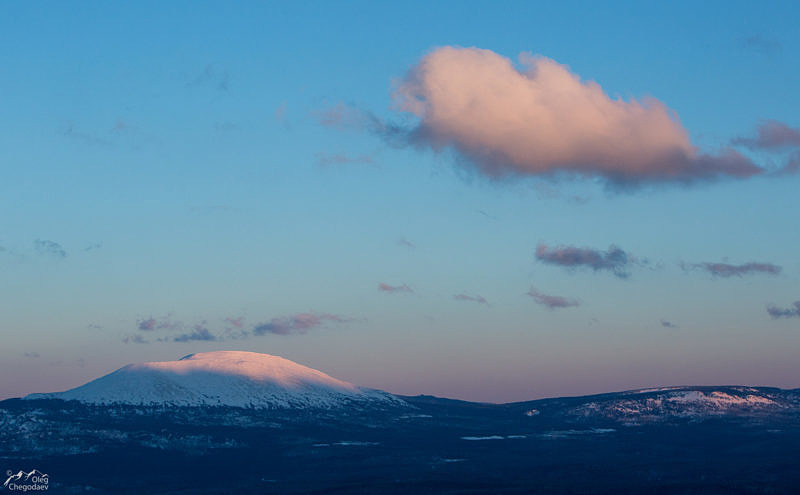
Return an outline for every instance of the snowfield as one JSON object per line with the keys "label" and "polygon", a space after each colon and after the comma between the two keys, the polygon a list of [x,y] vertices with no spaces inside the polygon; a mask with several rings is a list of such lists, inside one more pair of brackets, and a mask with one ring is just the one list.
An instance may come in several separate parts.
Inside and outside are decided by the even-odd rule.
{"label": "snowfield", "polygon": [[180,406],[225,406],[272,409],[279,408],[322,408],[327,409],[362,404],[405,405],[404,401],[386,392],[360,387],[277,356],[244,351],[216,351],[189,355],[177,361],[151,362],[129,365],[76,388],[64,392],[28,395],[25,399],[51,399],[74,400],[89,404],[104,405],[118,404]]}

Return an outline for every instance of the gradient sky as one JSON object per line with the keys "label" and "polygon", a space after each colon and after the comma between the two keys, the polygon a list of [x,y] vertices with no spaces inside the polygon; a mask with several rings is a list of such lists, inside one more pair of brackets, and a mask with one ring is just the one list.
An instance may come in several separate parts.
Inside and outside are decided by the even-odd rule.
{"label": "gradient sky", "polygon": [[[740,384],[800,387],[800,258],[800,178],[784,165],[800,150],[800,3],[722,2],[651,3],[337,2],[236,3],[190,2],[3,2],[0,7],[0,256],[0,398],[71,388],[131,362],[175,359],[192,352],[234,348],[279,355],[353,382],[402,394],[425,394],[498,402],[666,385]],[[521,52],[550,58],[584,81],[595,81],[612,100],[660,102],[694,148],[678,161],[640,160],[629,144],[661,146],[666,130],[647,143],[629,137],[648,130],[649,120],[624,120],[572,128],[585,114],[574,95],[557,104],[547,91],[541,103],[564,117],[563,132],[541,137],[522,95],[506,89],[524,73]],[[501,97],[507,106],[470,106],[447,121],[411,112],[397,96],[418,78],[424,60],[438,70],[447,53],[482,55],[442,71],[445,100],[486,73],[498,86],[478,85],[470,101]],[[695,180],[704,153],[728,168],[727,148],[758,171],[751,178],[726,171],[708,180]],[[485,136],[505,124],[544,143],[522,149],[518,163],[507,159],[526,138],[495,146]],[[561,149],[584,168],[530,157],[563,137]],[[664,180],[649,170],[681,164],[685,180]],[[505,56],[516,68],[503,77],[478,61],[502,61]],[[596,146],[575,144],[599,127],[612,138]],[[433,100],[433,87],[415,92],[438,111],[451,101]],[[622,181],[596,168],[604,161],[624,169]]]}

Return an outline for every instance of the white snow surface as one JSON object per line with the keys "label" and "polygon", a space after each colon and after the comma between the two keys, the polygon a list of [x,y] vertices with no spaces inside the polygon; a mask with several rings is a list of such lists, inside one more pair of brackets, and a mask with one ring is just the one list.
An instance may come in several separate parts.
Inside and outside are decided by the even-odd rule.
{"label": "white snow surface", "polygon": [[358,387],[354,384],[336,379],[326,374],[277,356],[243,351],[215,351],[188,355],[176,361],[154,362],[131,364],[81,386],[64,392],[28,395],[25,399],[52,399],[75,400],[86,403],[107,405],[114,404],[188,406],[228,406],[272,409],[279,408],[331,408],[363,404],[403,405],[405,402],[384,391]]}

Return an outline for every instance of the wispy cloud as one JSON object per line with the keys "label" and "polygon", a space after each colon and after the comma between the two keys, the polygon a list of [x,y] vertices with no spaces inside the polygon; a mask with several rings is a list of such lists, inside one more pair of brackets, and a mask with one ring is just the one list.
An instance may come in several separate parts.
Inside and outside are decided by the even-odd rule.
{"label": "wispy cloud", "polygon": [[226,317],[223,321],[228,324],[238,329],[239,329],[243,328],[245,320],[245,316],[239,316],[237,317]]}
{"label": "wispy cloud", "polygon": [[416,245],[407,239],[405,238],[401,238],[397,240],[397,245],[407,248],[411,249],[415,249]]}
{"label": "wispy cloud", "polygon": [[142,336],[143,335],[137,334],[129,335],[123,338],[123,343],[143,344],[147,344],[151,343]]}
{"label": "wispy cloud", "polygon": [[353,164],[363,164],[372,165],[375,163],[372,156],[366,154],[352,155],[345,153],[318,153],[317,158],[318,164],[322,166]]}
{"label": "wispy cloud", "polygon": [[800,128],[793,128],[782,122],[774,120],[766,120],[759,124],[754,135],[734,138],[732,144],[744,146],[751,149],[758,150],[782,150],[800,147]]}
{"label": "wispy cloud", "polygon": [[616,246],[612,245],[605,251],[589,248],[581,248],[573,246],[560,246],[550,247],[541,243],[536,248],[536,259],[543,263],[560,266],[570,269],[589,268],[595,271],[609,271],[619,278],[627,278],[630,274],[628,270],[633,265],[642,263],[633,256]]}
{"label": "wispy cloud", "polygon": [[170,317],[169,316],[157,319],[152,317],[145,319],[137,320],[137,329],[144,331],[151,331],[164,329],[169,330],[174,330],[182,328],[183,324],[177,321],[172,321]]}
{"label": "wispy cloud", "polygon": [[282,101],[280,105],[277,108],[274,113],[274,117],[277,122],[281,124],[285,127],[289,127],[288,116],[288,110],[286,101]]}
{"label": "wispy cloud", "polygon": [[111,140],[94,133],[83,130],[79,128],[73,123],[68,123],[61,133],[64,137],[87,145],[110,146],[112,145]]}
{"label": "wispy cloud", "polygon": [[667,320],[661,318],[660,322],[661,326],[665,328],[670,328],[672,329],[679,328],[679,326]]}
{"label": "wispy cloud", "polygon": [[34,248],[36,252],[42,255],[50,256],[58,258],[64,258],[68,255],[66,251],[59,243],[49,240],[36,239],[34,242]]}
{"label": "wispy cloud", "polygon": [[795,301],[793,304],[794,307],[784,308],[777,307],[773,305],[767,306],[767,311],[770,316],[774,319],[785,318],[800,318],[800,301]]}
{"label": "wispy cloud", "polygon": [[41,357],[39,356],[41,355],[37,352],[25,352],[24,355],[25,357],[33,359]]}
{"label": "wispy cloud", "polygon": [[229,77],[227,71],[218,69],[214,64],[207,64],[203,70],[203,71],[186,83],[187,87],[205,86],[210,87],[219,91],[227,92],[229,89]]}
{"label": "wispy cloud", "polygon": [[268,334],[285,335],[304,334],[313,329],[321,326],[328,322],[335,323],[341,323],[350,321],[350,318],[328,313],[299,313],[286,317],[274,318],[266,322],[255,325],[252,332],[257,336]]}
{"label": "wispy cloud", "polygon": [[173,342],[207,341],[215,341],[218,339],[216,335],[212,334],[208,328],[199,324],[194,326],[193,331],[166,339]]}
{"label": "wispy cloud", "polygon": [[464,293],[460,293],[453,296],[454,300],[462,301],[473,302],[486,305],[488,306],[489,304],[485,298],[479,295],[469,295]]}
{"label": "wispy cloud", "polygon": [[394,286],[382,282],[378,284],[378,290],[382,292],[393,293],[413,293],[414,291],[409,286],[405,284]]}
{"label": "wispy cloud", "polygon": [[750,262],[738,265],[715,262],[702,262],[700,263],[681,263],[681,267],[686,271],[691,270],[700,270],[709,273],[715,277],[727,278],[736,276],[741,277],[747,275],[757,274],[778,275],[782,269],[780,266],[770,263],[758,262]]}
{"label": "wispy cloud", "polygon": [[685,183],[726,178],[745,178],[765,173],[764,169],[733,148],[726,148],[717,153],[701,153],[692,143],[673,110],[655,98],[628,101],[609,97],[598,83],[583,80],[566,66],[546,57],[522,53],[517,66],[509,59],[489,50],[446,46],[434,50],[420,60],[396,85],[392,95],[396,108],[417,119],[416,125],[407,128],[387,123],[368,113],[340,104],[319,117],[322,124],[339,128],[363,128],[380,135],[397,146],[411,146],[438,151],[451,149],[480,174],[488,177],[569,175],[600,178],[617,187],[631,187],[646,183]]}
{"label": "wispy cloud", "polygon": [[740,39],[739,45],[743,48],[754,51],[762,55],[769,56],[773,55],[781,51],[783,47],[781,41],[775,38],[770,37],[761,33],[753,33]]}
{"label": "wispy cloud", "polygon": [[546,294],[539,291],[532,286],[527,293],[527,295],[534,299],[535,302],[548,308],[549,309],[556,309],[561,308],[576,307],[580,305],[580,302],[575,299],[566,298],[561,296],[551,295]]}

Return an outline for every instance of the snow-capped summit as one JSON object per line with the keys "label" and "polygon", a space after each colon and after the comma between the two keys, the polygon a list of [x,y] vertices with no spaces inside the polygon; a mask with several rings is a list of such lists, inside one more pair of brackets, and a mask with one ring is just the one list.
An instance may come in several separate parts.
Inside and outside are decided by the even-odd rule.
{"label": "snow-capped summit", "polygon": [[176,361],[150,362],[128,365],[102,377],[65,392],[29,395],[24,399],[52,399],[73,400],[93,404],[169,405],[178,406],[225,406],[267,408],[301,408],[308,407],[329,408],[368,403],[402,405],[403,401],[386,392],[359,387],[351,383],[336,379],[326,374],[277,356],[243,351],[215,351],[188,355]]}

